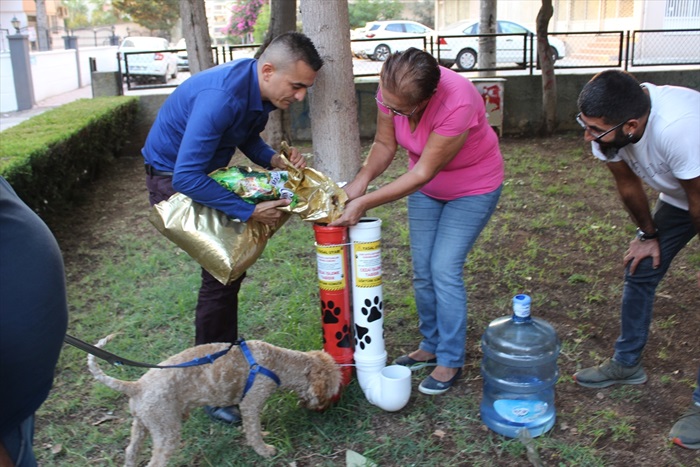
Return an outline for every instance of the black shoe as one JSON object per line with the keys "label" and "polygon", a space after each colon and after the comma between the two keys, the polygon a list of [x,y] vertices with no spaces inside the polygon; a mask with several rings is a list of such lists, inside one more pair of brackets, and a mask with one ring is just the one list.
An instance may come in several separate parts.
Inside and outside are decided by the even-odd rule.
{"label": "black shoe", "polygon": [[220,407],[204,406],[204,410],[212,420],[229,425],[240,425],[242,421],[240,411],[236,406]]}
{"label": "black shoe", "polygon": [[453,377],[449,380],[445,382],[438,381],[431,376],[429,376],[421,382],[418,388],[419,392],[429,395],[437,395],[442,394],[449,390],[456,381],[462,374],[462,370],[463,369],[459,368]]}

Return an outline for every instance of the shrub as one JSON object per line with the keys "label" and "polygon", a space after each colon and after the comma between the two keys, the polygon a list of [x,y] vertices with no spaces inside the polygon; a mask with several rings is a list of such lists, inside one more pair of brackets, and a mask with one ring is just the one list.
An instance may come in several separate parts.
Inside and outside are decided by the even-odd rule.
{"label": "shrub", "polygon": [[133,130],[138,111],[138,98],[121,96],[90,99],[81,99],[45,112],[4,131],[0,140],[0,175],[7,179],[21,198],[37,212],[69,199],[74,189],[86,180],[91,180],[102,165],[111,158],[117,156]]}

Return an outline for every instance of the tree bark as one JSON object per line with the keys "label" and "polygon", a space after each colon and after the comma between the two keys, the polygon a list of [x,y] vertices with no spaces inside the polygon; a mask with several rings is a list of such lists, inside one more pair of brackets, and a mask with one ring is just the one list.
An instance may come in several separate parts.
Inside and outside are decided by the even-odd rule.
{"label": "tree bark", "polygon": [[309,92],[309,104],[315,168],[327,175],[337,182],[352,180],[361,167],[360,154],[361,150],[357,104],[354,82],[351,50],[348,5],[347,0],[301,0],[301,10],[304,32],[314,43],[325,63],[319,72],[314,85]]}
{"label": "tree bark", "polygon": [[553,14],[552,0],[542,0],[542,6],[537,16],[536,24],[537,42],[537,54],[542,74],[543,117],[539,133],[543,136],[551,136],[554,132],[558,124],[556,111],[557,107],[557,93],[556,80],[554,72],[554,64],[551,57],[547,31],[549,22]]}
{"label": "tree bark", "polygon": [[38,51],[46,51],[51,50],[49,26],[45,0],[35,0],[36,6],[37,38]]}
{"label": "tree bark", "polygon": [[[296,30],[296,2],[287,0],[271,0],[270,22],[269,27],[265,37],[263,43],[256,53],[255,58],[259,57],[273,38],[287,32]],[[291,138],[291,121],[289,111],[280,110],[270,113],[263,137],[266,142],[274,148],[279,148],[282,141],[286,141],[292,146],[294,143]]]}
{"label": "tree bark", "polygon": [[209,33],[204,0],[180,0],[180,10],[182,21],[183,36],[185,37],[190,73],[192,75],[212,67],[214,64],[211,48],[211,40]]}
{"label": "tree bark", "polygon": [[[479,37],[478,64],[479,76],[495,76],[495,70],[487,71],[481,71],[486,68],[495,68],[496,64],[496,36]],[[480,13],[479,34],[495,34],[497,31],[497,4],[496,0],[481,0],[480,5]]]}

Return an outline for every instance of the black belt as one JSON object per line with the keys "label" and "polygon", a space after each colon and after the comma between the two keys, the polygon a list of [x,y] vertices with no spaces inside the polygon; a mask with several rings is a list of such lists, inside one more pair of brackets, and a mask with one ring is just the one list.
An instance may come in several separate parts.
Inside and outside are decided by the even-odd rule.
{"label": "black belt", "polygon": [[173,176],[173,172],[163,171],[158,170],[149,164],[145,164],[145,171],[147,175],[154,176],[168,176],[172,177]]}

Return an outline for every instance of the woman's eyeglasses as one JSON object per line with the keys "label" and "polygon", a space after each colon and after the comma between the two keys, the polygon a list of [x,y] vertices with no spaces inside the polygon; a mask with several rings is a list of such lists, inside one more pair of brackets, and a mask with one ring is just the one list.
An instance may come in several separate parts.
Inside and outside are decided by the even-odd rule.
{"label": "woman's eyeglasses", "polygon": [[378,104],[394,113],[395,115],[410,118],[415,113],[418,108],[420,104],[416,105],[413,110],[409,113],[408,114],[395,109],[392,107],[386,104],[378,98],[379,88],[375,96],[375,99]]}

